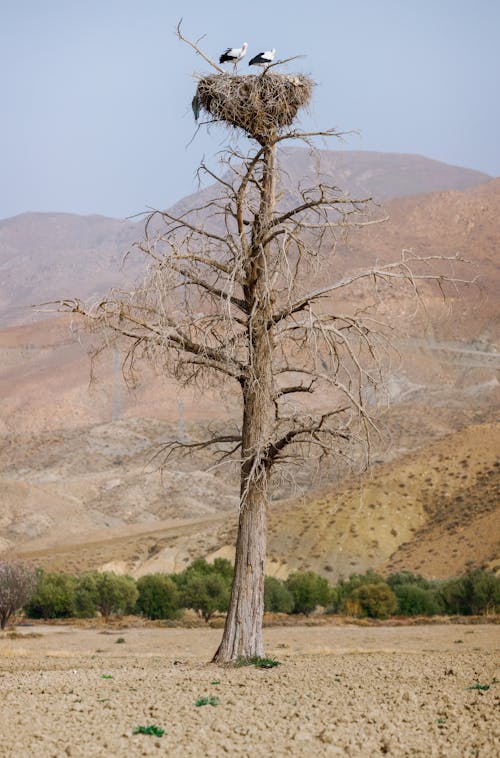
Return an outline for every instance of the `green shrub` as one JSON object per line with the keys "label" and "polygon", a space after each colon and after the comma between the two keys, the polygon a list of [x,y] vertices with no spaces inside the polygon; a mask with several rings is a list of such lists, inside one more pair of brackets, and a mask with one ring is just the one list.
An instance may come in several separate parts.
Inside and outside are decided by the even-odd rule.
{"label": "green shrub", "polygon": [[117,575],[113,572],[95,572],[95,589],[96,607],[107,620],[111,614],[133,612],[138,596],[138,591],[134,579],[128,576]]}
{"label": "green shrub", "polygon": [[209,563],[204,559],[197,559],[181,573],[171,577],[179,591],[179,603],[181,607],[191,608],[201,614],[205,621],[209,620],[215,612],[226,612],[228,607],[233,573],[232,564],[227,559],[217,558],[213,563]]}
{"label": "green shrub", "polygon": [[409,583],[396,585],[393,590],[397,598],[399,615],[410,616],[421,615],[430,616],[438,614],[443,611],[443,605],[437,592],[433,589],[425,589],[424,587]]}
{"label": "green shrub", "polygon": [[408,570],[404,570],[399,572],[396,572],[388,576],[386,581],[392,590],[396,592],[396,587],[404,585],[410,585],[417,586],[424,589],[429,589],[437,584],[431,580],[426,579],[420,575],[414,574]]}
{"label": "green shrub", "polygon": [[209,575],[217,574],[221,576],[227,581],[231,582],[233,577],[233,566],[229,560],[222,558],[216,558],[211,564],[204,559],[195,559],[179,576],[181,577],[190,573]]}
{"label": "green shrub", "polygon": [[283,613],[291,613],[294,607],[294,597],[284,582],[274,577],[265,576],[264,601],[264,608],[266,612]]}
{"label": "green shrub", "polygon": [[385,584],[385,580],[381,576],[370,570],[363,574],[353,574],[346,580],[341,577],[336,587],[332,588],[330,604],[327,612],[334,613],[344,613],[348,615],[360,615],[360,610],[359,604],[356,600],[352,600],[353,593],[360,587],[366,585],[380,584]]}
{"label": "green shrub", "polygon": [[200,613],[207,623],[214,613],[227,611],[230,595],[230,581],[220,574],[215,572],[209,573],[198,573],[194,571],[187,570],[180,584],[180,602],[183,607],[191,608]]}
{"label": "green shrub", "polygon": [[97,588],[97,572],[85,572],[76,578],[74,602],[75,616],[83,618],[91,618],[96,615],[98,608],[97,601],[98,597]]}
{"label": "green shrub", "polygon": [[234,570],[232,563],[228,560],[223,558],[216,558],[213,562],[212,567],[212,571],[220,575],[224,578],[231,584],[233,578]]}
{"label": "green shrub", "polygon": [[313,611],[318,605],[325,606],[329,604],[331,597],[331,587],[326,579],[312,571],[305,572],[296,572],[290,575],[286,582],[286,586],[292,595],[294,600],[293,613],[303,613],[307,615]]}
{"label": "green shrub", "polygon": [[137,582],[138,597],[136,605],[137,611],[151,619],[172,619],[179,615],[179,591],[174,581],[167,575],[158,573],[142,576]]}
{"label": "green shrub", "polygon": [[386,618],[393,614],[397,608],[397,600],[396,596],[389,586],[384,582],[378,582],[371,584],[364,584],[355,589],[349,599],[359,606],[359,611],[354,615],[367,616],[373,618]]}
{"label": "green shrub", "polygon": [[500,578],[491,572],[482,569],[478,569],[468,573],[465,578],[467,593],[468,591],[470,614],[492,613],[500,611]]}
{"label": "green shrub", "polygon": [[65,573],[45,572],[41,570],[38,574],[38,579],[36,588],[25,608],[27,615],[33,618],[61,618],[74,616],[75,610],[75,577]]}
{"label": "green shrub", "polygon": [[442,584],[439,593],[446,612],[452,614],[472,615],[500,611],[500,578],[482,569],[477,569],[467,573],[463,576],[450,579]]}

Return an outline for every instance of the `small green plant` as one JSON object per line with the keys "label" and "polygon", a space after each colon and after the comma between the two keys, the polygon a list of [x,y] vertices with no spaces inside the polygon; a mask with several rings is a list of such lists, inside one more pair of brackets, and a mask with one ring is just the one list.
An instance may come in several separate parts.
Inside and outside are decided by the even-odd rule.
{"label": "small green plant", "polygon": [[109,674],[103,674],[102,673],[101,678],[106,679],[113,679],[113,676]]}
{"label": "small green plant", "polygon": [[216,697],[213,696],[209,697],[199,697],[195,702],[195,706],[199,707],[207,705],[216,706],[219,704],[219,699]]}
{"label": "small green plant", "polygon": [[120,637],[116,639],[116,644],[121,644],[125,643],[125,638],[121,637]]}
{"label": "small green plant", "polygon": [[146,726],[140,725],[133,730],[133,734],[144,734],[152,736],[161,737],[165,734],[165,730],[155,724]]}
{"label": "small green plant", "polygon": [[281,663],[275,659],[271,658],[261,657],[256,656],[254,657],[241,657],[237,659],[235,665],[239,667],[252,665],[258,668],[262,668],[264,669],[278,667]]}
{"label": "small green plant", "polygon": [[220,685],[220,680],[215,680],[211,682],[211,685]]}
{"label": "small green plant", "polygon": [[490,689],[490,685],[488,684],[484,684],[476,683],[466,689],[471,690],[486,691]]}

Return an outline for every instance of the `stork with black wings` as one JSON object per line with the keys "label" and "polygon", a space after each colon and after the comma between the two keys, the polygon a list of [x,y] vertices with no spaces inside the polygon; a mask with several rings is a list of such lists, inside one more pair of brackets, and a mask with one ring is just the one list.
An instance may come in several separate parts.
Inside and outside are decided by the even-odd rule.
{"label": "stork with black wings", "polygon": [[233,62],[233,72],[237,74],[237,65],[240,60],[246,55],[248,45],[245,41],[241,48],[227,48],[222,54],[219,59],[219,63],[221,64],[229,62]]}

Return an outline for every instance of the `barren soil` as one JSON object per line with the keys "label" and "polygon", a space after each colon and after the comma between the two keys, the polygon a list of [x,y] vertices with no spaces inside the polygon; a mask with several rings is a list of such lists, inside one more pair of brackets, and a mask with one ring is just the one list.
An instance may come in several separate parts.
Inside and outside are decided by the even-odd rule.
{"label": "barren soil", "polygon": [[[45,756],[219,756],[223,754],[247,756],[372,756],[382,754],[397,756],[497,756],[500,730],[493,711],[500,698],[498,647],[498,628],[493,625],[447,625],[398,627],[320,626],[265,629],[267,653],[278,658],[283,665],[272,669],[222,667],[207,663],[221,636],[218,629],[200,629],[46,626],[18,627],[17,634],[0,634],[0,683],[3,703],[0,712],[1,755],[6,757]],[[166,730],[162,737],[133,734],[134,727],[156,724]],[[197,707],[194,702],[201,697],[217,697],[219,704]],[[474,684],[489,685],[489,689],[470,689]]]}

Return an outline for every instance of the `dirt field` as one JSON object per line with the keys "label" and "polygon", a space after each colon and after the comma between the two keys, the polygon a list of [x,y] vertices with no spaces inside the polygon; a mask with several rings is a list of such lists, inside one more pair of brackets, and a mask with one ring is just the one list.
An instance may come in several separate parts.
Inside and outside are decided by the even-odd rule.
{"label": "dirt field", "polygon": [[[83,628],[39,625],[0,635],[0,755],[12,758],[59,756],[111,757],[153,755],[184,756],[368,756],[383,754],[398,756],[497,756],[500,744],[500,727],[494,711],[500,700],[499,627],[492,625],[438,625],[402,627],[370,627],[342,626],[271,628],[264,631],[268,654],[283,662],[278,668],[268,669],[222,667],[207,663],[222,634],[218,629],[122,628]],[[155,724],[165,730],[163,737],[133,734],[134,727]],[[199,697],[218,698],[218,705],[195,706]],[[477,684],[490,688],[470,688]]]}

